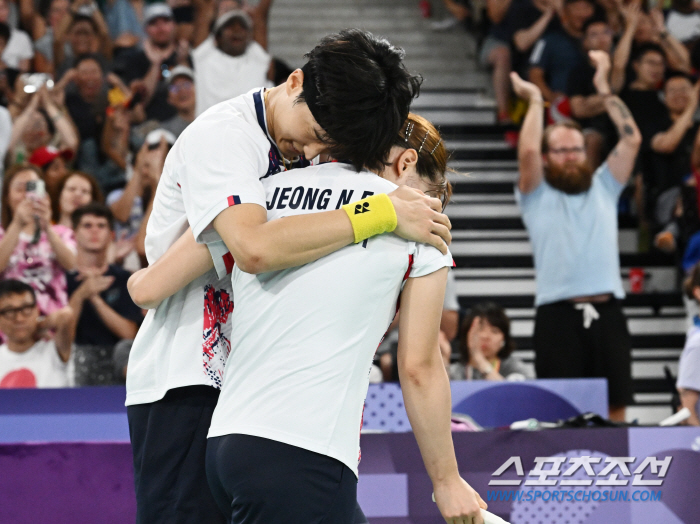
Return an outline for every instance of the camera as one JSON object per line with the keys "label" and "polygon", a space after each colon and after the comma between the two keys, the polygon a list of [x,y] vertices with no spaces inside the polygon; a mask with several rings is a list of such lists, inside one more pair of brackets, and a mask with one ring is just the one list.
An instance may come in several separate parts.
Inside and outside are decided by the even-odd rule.
{"label": "camera", "polygon": [[26,182],[26,193],[33,195],[38,199],[42,199],[46,195],[46,191],[45,184],[43,180],[34,180]]}
{"label": "camera", "polygon": [[43,85],[46,85],[48,89],[52,89],[54,85],[54,82],[50,74],[43,73],[26,73],[21,75],[21,78],[24,85],[24,92],[29,94],[37,92]]}

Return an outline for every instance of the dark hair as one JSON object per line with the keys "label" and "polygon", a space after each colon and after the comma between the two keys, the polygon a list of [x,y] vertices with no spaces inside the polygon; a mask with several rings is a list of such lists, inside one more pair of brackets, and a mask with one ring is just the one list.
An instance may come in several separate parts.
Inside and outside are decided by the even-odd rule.
{"label": "dark hair", "polygon": [[375,37],[371,33],[357,29],[349,29],[323,38],[317,46],[304,56],[309,59],[302,69],[304,77],[302,94],[298,97],[297,102],[305,102],[314,118],[323,131],[321,138],[328,145],[329,153],[336,159],[350,162],[359,171],[364,167],[377,171],[381,170],[398,133],[407,118],[411,101],[419,92],[421,78],[410,74],[402,62],[404,52],[384,39]]}
{"label": "dark hair", "polygon": [[696,300],[694,294],[694,289],[700,286],[700,261],[691,268],[687,277],[683,283],[683,290],[687,297],[692,300]]}
{"label": "dark hair", "polygon": [[76,69],[83,62],[89,60],[95,61],[98,65],[103,73],[105,72],[105,65],[102,58],[99,54],[95,53],[87,53],[78,56],[74,61],[73,68]]}
{"label": "dark hair", "polygon": [[632,59],[633,62],[637,62],[641,60],[646,53],[653,52],[660,54],[666,63],[666,56],[665,52],[661,46],[652,42],[648,42],[640,45],[636,50]]}
{"label": "dark hair", "polygon": [[566,119],[549,125],[544,129],[542,140],[541,149],[543,154],[548,153],[549,149],[549,139],[551,135],[556,128],[562,127],[579,131],[579,132],[583,133],[581,125],[577,122],[570,119]]}
{"label": "dark hair", "polygon": [[591,25],[598,24],[604,24],[609,26],[608,22],[603,16],[594,15],[585,21],[582,27],[582,34],[585,36],[588,29]]}
{"label": "dark hair", "polygon": [[60,196],[69,178],[76,175],[81,177],[90,182],[92,202],[104,203],[104,198],[98,182],[92,175],[79,171],[71,171],[67,173],[56,183],[54,192],[51,196],[52,204],[52,220],[57,224],[60,220],[61,211],[60,206]]}
{"label": "dark hair", "polygon": [[15,295],[19,294],[30,293],[34,301],[36,302],[36,294],[34,289],[30,285],[18,280],[12,279],[9,279],[0,281],[0,299],[1,299],[9,295]]}
{"label": "dark hair", "polygon": [[464,319],[461,326],[460,333],[460,355],[462,363],[467,364],[469,360],[469,351],[467,343],[469,330],[474,319],[477,318],[483,319],[493,326],[497,328],[503,333],[504,339],[504,344],[497,354],[498,358],[504,359],[511,355],[515,348],[515,344],[510,332],[510,320],[502,307],[492,302],[485,302],[473,306]]}
{"label": "dark hair", "polygon": [[82,218],[87,215],[99,217],[107,219],[110,230],[114,231],[114,217],[110,208],[103,204],[98,202],[92,202],[73,211],[71,217],[73,229],[76,230]]}
{"label": "dark hair", "polygon": [[0,39],[4,40],[6,44],[9,42],[10,34],[10,30],[9,26],[5,23],[4,22],[0,22]]}
{"label": "dark hair", "polygon": [[44,173],[38,167],[28,163],[20,163],[14,165],[7,170],[4,175],[2,185],[2,192],[0,198],[0,222],[3,228],[6,230],[12,221],[13,216],[9,203],[9,191],[13,178],[20,173],[27,171],[33,171],[41,180],[45,180]]}
{"label": "dark hair", "polygon": [[666,76],[664,83],[664,88],[668,81],[677,78],[682,78],[693,84],[697,81],[694,77],[688,74],[681,71],[670,71]]}
{"label": "dark hair", "polygon": [[447,169],[448,154],[439,131],[426,119],[414,113],[409,113],[407,120],[402,127],[394,144],[407,149],[412,147],[418,154],[416,169],[419,176],[429,180],[433,189],[443,203],[443,209],[449,202],[452,192],[452,187],[446,176]]}
{"label": "dark hair", "polygon": [[70,31],[77,23],[83,22],[87,22],[91,25],[93,30],[96,35],[99,34],[99,29],[95,21],[92,17],[83,14],[73,13],[72,18],[69,24],[68,30]]}

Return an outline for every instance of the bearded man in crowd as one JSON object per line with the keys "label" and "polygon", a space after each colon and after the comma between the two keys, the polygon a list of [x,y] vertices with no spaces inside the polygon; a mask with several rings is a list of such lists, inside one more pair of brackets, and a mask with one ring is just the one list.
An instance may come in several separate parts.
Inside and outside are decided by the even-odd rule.
{"label": "bearded man in crowd", "polygon": [[539,378],[563,378],[604,377],[608,379],[610,419],[624,421],[626,405],[632,403],[631,342],[621,304],[624,294],[621,280],[617,233],[617,205],[620,194],[629,180],[641,141],[641,135],[630,112],[621,100],[611,93],[609,84],[610,58],[604,51],[590,51],[589,56],[596,69],[593,82],[597,91],[604,99],[605,108],[619,135],[619,141],[603,164],[593,173],[588,161],[580,126],[572,121],[562,121],[543,130],[543,97],[539,88],[511,72],[511,78],[516,94],[528,102],[529,108],[521,130],[518,148],[519,176],[516,195],[533,248],[536,277],[536,311],[534,341],[536,371]]}

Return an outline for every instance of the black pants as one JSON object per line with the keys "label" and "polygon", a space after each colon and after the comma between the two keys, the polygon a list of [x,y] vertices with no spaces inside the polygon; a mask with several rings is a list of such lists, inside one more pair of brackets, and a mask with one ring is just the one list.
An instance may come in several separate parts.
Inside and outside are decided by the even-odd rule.
{"label": "black pants", "polygon": [[168,391],[164,398],[154,403],[128,406],[127,411],[133,453],[137,508],[137,524],[224,524],[227,518],[221,514],[208,486],[205,469],[206,437],[219,394],[217,389],[207,386],[189,386]]}
{"label": "black pants", "polygon": [[227,511],[233,524],[354,524],[356,515],[357,478],[347,466],[332,458],[273,440],[241,434],[233,434],[208,439],[206,463],[209,482],[214,496],[222,511]]}
{"label": "black pants", "polygon": [[571,302],[564,301],[538,306],[536,313],[534,336],[535,364],[538,378],[575,378],[598,377],[607,378],[609,403],[612,406],[621,406],[633,403],[633,392],[631,372],[631,340],[622,308],[618,300],[612,299],[607,302],[591,304],[600,318],[591,320],[587,328],[584,322],[584,311]]}

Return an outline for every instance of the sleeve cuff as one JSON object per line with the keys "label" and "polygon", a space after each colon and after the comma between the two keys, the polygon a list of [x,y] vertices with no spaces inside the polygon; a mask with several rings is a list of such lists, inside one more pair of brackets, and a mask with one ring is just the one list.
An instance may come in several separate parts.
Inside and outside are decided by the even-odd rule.
{"label": "sleeve cuff", "polygon": [[231,274],[234,264],[234,260],[232,255],[223,241],[217,241],[212,243],[208,243],[207,245],[214,264],[218,279],[222,279]]}

